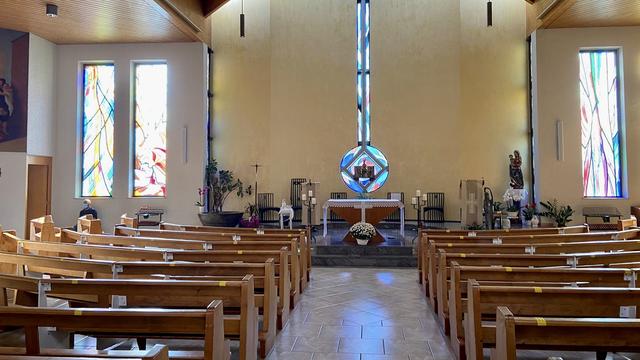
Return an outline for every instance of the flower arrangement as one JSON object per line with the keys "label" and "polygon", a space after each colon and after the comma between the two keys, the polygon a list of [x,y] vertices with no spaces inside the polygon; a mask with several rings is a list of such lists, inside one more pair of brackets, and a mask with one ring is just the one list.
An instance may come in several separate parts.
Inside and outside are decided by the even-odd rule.
{"label": "flower arrangement", "polygon": [[535,215],[537,215],[537,211],[535,202],[530,204],[527,204],[523,209],[523,213],[524,219],[528,221],[532,220]]}
{"label": "flower arrangement", "polygon": [[349,231],[352,236],[358,240],[368,241],[372,239],[376,235],[376,231],[375,227],[371,224],[364,222],[360,222],[355,224],[351,227]]}
{"label": "flower arrangement", "polygon": [[198,188],[198,195],[199,199],[195,204],[195,206],[200,207],[205,207],[206,201],[208,197],[209,189],[208,187],[204,187],[202,188]]}

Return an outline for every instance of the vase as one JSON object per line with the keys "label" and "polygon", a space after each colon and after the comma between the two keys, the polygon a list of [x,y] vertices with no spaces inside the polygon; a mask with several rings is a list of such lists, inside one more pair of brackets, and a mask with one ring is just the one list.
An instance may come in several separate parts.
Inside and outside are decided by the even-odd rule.
{"label": "vase", "polygon": [[370,240],[370,239],[367,238],[365,239],[356,238],[356,240],[358,244],[359,245],[364,246],[368,245],[368,244]]}
{"label": "vase", "polygon": [[507,217],[510,218],[518,218],[519,216],[519,212],[517,211],[508,211],[507,213]]}
{"label": "vase", "polygon": [[199,213],[199,214],[203,214],[208,212],[206,208],[207,207],[201,206],[198,207]]}
{"label": "vase", "polygon": [[236,227],[244,214],[244,212],[223,211],[218,213],[214,212],[198,214],[200,220],[203,225],[208,226],[231,227]]}
{"label": "vase", "polygon": [[525,219],[523,224],[525,228],[526,227],[531,227],[532,225],[532,220],[529,220]]}
{"label": "vase", "polygon": [[533,216],[532,220],[531,221],[531,225],[533,228],[537,228],[539,225],[540,221],[538,217],[539,216]]}
{"label": "vase", "polygon": [[502,229],[510,229],[511,227],[511,222],[509,218],[507,217],[501,219],[501,223]]}

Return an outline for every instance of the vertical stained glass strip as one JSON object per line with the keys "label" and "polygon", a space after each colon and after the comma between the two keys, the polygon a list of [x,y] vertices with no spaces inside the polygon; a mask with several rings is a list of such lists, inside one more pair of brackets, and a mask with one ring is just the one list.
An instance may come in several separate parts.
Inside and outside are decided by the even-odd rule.
{"label": "vertical stained glass strip", "polygon": [[623,197],[622,189],[620,109],[619,58],[618,50],[594,50],[580,52],[579,58],[580,64],[580,99],[582,159],[584,197]]}
{"label": "vertical stained glass strip", "polygon": [[135,84],[134,115],[135,119],[134,178],[134,188],[133,195],[137,197],[161,197],[166,196],[166,165],[167,143],[166,138],[167,114],[167,65],[163,63],[143,63],[135,65]]}
{"label": "vertical stained glass strip", "polygon": [[83,69],[83,95],[82,152],[81,197],[108,197],[112,195],[112,191],[114,172],[114,140],[113,136],[114,130],[114,64],[84,64]]}

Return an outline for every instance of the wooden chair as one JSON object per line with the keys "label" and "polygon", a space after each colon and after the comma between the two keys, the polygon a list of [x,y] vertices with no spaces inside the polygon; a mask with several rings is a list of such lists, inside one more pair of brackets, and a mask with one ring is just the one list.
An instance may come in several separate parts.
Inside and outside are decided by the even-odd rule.
{"label": "wooden chair", "polygon": [[[221,300],[213,300],[206,309],[198,310],[183,309],[179,310],[156,309],[152,310],[92,309],[27,308],[21,307],[0,307],[0,326],[20,327],[25,329],[25,346],[23,354],[28,355],[35,355],[45,353],[50,350],[40,348],[38,327],[54,327],[61,331],[90,333],[94,335],[107,335],[115,337],[167,337],[171,338],[187,336],[201,338],[205,340],[204,352],[181,352],[182,356],[186,356],[197,359],[212,360],[227,360],[229,356],[229,348],[223,337],[224,331],[223,306]],[[15,349],[10,349],[8,355],[15,354]],[[0,347],[0,354],[5,355]],[[172,357],[172,350],[168,354]],[[255,355],[248,358],[255,359]]]}
{"label": "wooden chair", "polygon": [[507,307],[499,306],[496,311],[497,322],[496,329],[496,349],[491,358],[495,360],[517,360],[516,351],[518,347],[525,347],[529,349],[543,349],[551,347],[555,349],[587,349],[596,352],[596,359],[605,360],[608,352],[636,352],[640,351],[640,319],[602,318],[584,318],[516,316]]}

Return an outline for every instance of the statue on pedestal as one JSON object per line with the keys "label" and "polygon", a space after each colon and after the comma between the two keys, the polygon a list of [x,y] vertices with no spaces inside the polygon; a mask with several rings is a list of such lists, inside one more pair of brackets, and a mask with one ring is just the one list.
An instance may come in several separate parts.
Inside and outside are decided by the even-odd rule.
{"label": "statue on pedestal", "polygon": [[513,155],[509,155],[510,163],[509,169],[510,177],[510,187],[514,189],[524,189],[524,183],[523,174],[521,169],[522,163],[522,159],[519,151],[515,150]]}

